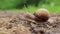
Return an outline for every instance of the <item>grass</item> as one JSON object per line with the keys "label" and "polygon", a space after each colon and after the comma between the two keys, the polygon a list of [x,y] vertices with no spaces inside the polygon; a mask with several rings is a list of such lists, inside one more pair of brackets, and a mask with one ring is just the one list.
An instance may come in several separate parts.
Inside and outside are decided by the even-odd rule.
{"label": "grass", "polygon": [[[27,12],[28,11],[28,12],[33,12],[36,11],[37,9],[42,8],[42,7],[48,9],[51,13],[60,13],[60,0],[52,0],[52,1],[51,0],[46,0],[47,4],[46,3],[44,3],[44,0],[42,1],[42,3],[39,3],[38,7],[32,6],[27,3],[29,5],[28,8],[24,7],[23,9],[15,9],[18,4],[22,4],[26,2],[26,0],[24,1],[24,0],[0,0],[0,9],[3,10],[5,9],[5,10],[10,10],[14,12],[19,12],[19,11]],[[47,4],[49,4],[48,6]],[[47,3],[50,2],[50,3]],[[50,4],[52,4],[50,5]],[[34,3],[34,2],[33,3]],[[55,5],[56,4],[56,5]],[[52,5],[52,6],[51,6]]]}
{"label": "grass", "polygon": [[44,4],[42,5],[37,6],[39,7],[32,6],[28,6],[28,8],[24,7],[24,8],[20,10],[31,12],[33,12],[40,8],[44,8],[48,9],[51,13],[60,13],[60,6],[58,5],[52,6]]}
{"label": "grass", "polygon": [[32,6],[30,4],[27,8],[25,7],[22,9],[10,9],[10,11],[17,12],[34,12],[38,9],[40,8],[44,8],[48,9],[51,13],[60,13],[60,5],[55,5],[53,6],[45,4],[41,4],[43,5],[38,5],[38,7]]}

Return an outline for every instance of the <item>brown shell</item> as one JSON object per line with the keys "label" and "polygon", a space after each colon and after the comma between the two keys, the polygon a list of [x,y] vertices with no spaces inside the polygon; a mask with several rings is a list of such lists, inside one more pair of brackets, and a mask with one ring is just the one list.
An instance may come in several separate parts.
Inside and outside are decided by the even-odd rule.
{"label": "brown shell", "polygon": [[41,8],[42,9],[38,9],[34,14],[37,18],[39,18],[43,20],[48,20],[48,19],[50,16],[49,11],[47,9]]}

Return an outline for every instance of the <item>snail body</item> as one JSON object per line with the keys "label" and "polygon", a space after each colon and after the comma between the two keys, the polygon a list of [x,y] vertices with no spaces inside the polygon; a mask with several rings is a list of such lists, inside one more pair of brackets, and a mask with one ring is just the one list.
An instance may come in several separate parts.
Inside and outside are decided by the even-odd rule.
{"label": "snail body", "polygon": [[27,19],[31,19],[36,21],[45,22],[49,19],[50,15],[48,10],[43,8],[42,8],[40,9],[39,9],[35,12],[33,14],[29,13],[27,13],[23,16]]}

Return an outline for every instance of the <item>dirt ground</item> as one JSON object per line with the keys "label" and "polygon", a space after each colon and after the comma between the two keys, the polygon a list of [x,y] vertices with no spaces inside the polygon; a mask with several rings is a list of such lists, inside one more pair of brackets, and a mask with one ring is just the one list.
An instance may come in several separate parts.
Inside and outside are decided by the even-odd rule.
{"label": "dirt ground", "polygon": [[60,34],[60,14],[51,14],[51,16],[47,22],[37,22],[33,20],[26,19],[22,16],[26,13],[18,12],[2,12],[1,10],[0,15],[0,34]]}

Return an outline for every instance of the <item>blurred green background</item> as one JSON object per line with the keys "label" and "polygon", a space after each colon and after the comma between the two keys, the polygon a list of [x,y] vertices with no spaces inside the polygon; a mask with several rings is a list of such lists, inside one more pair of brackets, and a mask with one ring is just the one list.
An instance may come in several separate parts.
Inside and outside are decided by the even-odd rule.
{"label": "blurred green background", "polygon": [[0,0],[0,10],[19,10],[26,11],[33,12],[38,9],[40,8],[44,8],[48,9],[51,13],[56,12],[58,12],[59,14],[60,10],[60,0]]}

